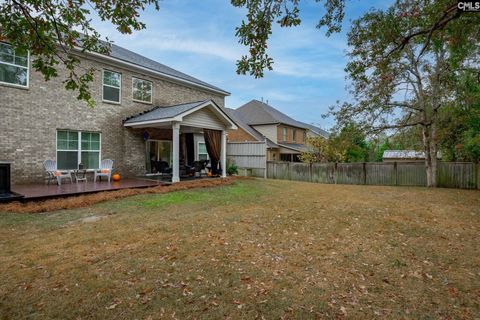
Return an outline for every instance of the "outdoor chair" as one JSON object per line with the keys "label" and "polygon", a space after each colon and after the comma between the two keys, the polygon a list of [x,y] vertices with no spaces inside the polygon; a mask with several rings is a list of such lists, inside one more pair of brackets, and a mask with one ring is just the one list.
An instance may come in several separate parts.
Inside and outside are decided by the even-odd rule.
{"label": "outdoor chair", "polygon": [[94,178],[94,182],[96,182],[98,177],[99,177],[101,181],[101,177],[107,177],[108,181],[109,182],[110,182],[112,173],[113,165],[113,160],[109,159],[105,159],[100,162],[100,168],[97,170],[95,170]]}
{"label": "outdoor chair", "polygon": [[193,163],[194,173],[195,177],[201,177],[202,175],[202,170],[205,175],[206,173],[206,167],[208,163],[208,160],[203,160],[205,161],[194,161]]}
{"label": "outdoor chair", "polygon": [[50,160],[45,160],[43,163],[44,168],[47,174],[47,178],[48,180],[47,184],[50,184],[51,179],[52,180],[56,180],[58,185],[62,185],[61,184],[62,179],[70,179],[70,182],[73,183],[72,177],[70,171],[62,170],[58,170],[57,167],[56,161]]}
{"label": "outdoor chair", "polygon": [[168,175],[172,173],[172,168],[170,168],[168,162],[164,161],[158,161],[158,167],[157,165],[158,171],[158,172],[162,174],[163,175]]}

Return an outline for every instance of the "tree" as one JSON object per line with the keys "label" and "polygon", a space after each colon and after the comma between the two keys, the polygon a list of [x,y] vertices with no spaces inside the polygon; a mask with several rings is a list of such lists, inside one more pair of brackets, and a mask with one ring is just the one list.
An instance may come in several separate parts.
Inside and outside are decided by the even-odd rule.
{"label": "tree", "polygon": [[307,163],[322,162],[364,162],[368,160],[369,146],[363,133],[353,124],[348,124],[342,128],[339,132],[335,132],[330,135],[328,139],[321,137],[309,137],[306,141],[306,145],[309,150],[300,154],[300,160]]}
{"label": "tree", "polygon": [[91,25],[90,14],[95,13],[103,20],[109,21],[116,26],[119,32],[128,34],[145,28],[145,24],[139,20],[139,13],[148,5],[154,5],[158,11],[159,7],[158,0],[127,0],[123,1],[109,0],[78,0],[74,1],[52,0],[39,1],[33,0],[8,0],[0,2],[0,41],[7,41],[19,52],[30,52],[33,58],[32,67],[43,74],[45,81],[58,76],[58,64],[63,64],[67,71],[67,77],[64,82],[66,89],[78,91],[78,99],[86,101],[91,107],[95,104],[90,92],[89,84],[93,79],[94,69],[90,68],[86,69],[81,67],[78,54],[91,51],[108,54],[110,49],[110,41],[101,41],[100,35]]}
{"label": "tree", "polygon": [[[269,38],[272,32],[272,25],[275,23],[282,27],[292,27],[297,26],[301,23],[300,10],[300,0],[230,0],[235,7],[243,7],[247,9],[246,18],[236,30],[236,35],[239,39],[239,43],[248,47],[248,54],[241,57],[237,64],[237,74],[250,74],[256,77],[263,77],[264,70],[272,70],[273,60],[267,53]],[[405,14],[412,14],[421,19],[424,14],[429,18],[415,28],[404,30],[396,40],[395,46],[390,48],[391,52],[404,49],[407,44],[416,41],[420,38],[424,41],[423,45],[426,49],[430,44],[434,34],[449,28],[451,24],[460,21],[466,29],[473,28],[478,28],[478,20],[472,19],[473,13],[468,13],[458,8],[458,0],[438,0],[434,1],[425,1],[425,5],[429,6],[429,10],[421,10],[423,1],[412,1],[419,6],[415,10]],[[326,35],[341,31],[342,24],[345,14],[345,8],[348,0],[314,0],[324,6],[325,14],[320,17],[316,28],[327,27]],[[435,2],[434,6],[430,5]]]}
{"label": "tree", "polygon": [[470,73],[463,73],[457,87],[457,91],[454,102],[443,110],[440,114],[439,146],[441,150],[444,159],[452,161],[472,161],[476,162],[480,161],[480,82]]}
{"label": "tree", "polygon": [[[466,70],[470,72],[478,72],[473,62],[477,61],[478,53],[479,28],[465,29],[462,20],[452,20],[447,28],[426,34],[421,34],[407,43],[399,42],[409,30],[422,30],[436,22],[443,13],[440,9],[446,1],[422,0],[397,0],[393,6],[384,11],[380,10],[372,11],[355,21],[348,37],[350,49],[349,60],[346,70],[352,83],[351,90],[355,103],[344,103],[331,112],[340,125],[354,121],[368,134],[387,130],[421,127],[428,186],[436,186],[439,111],[453,102],[459,72]],[[465,15],[465,18],[479,23],[480,15]]]}
{"label": "tree", "polygon": [[302,152],[299,158],[301,162],[308,163],[331,162],[340,162],[344,161],[345,157],[343,150],[342,150],[332,143],[332,140],[320,136],[318,137],[308,137],[305,143],[309,151]]}

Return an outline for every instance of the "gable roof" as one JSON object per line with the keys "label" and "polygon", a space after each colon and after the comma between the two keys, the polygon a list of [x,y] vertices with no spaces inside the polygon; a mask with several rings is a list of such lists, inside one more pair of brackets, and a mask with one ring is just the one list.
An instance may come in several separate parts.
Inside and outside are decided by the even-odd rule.
{"label": "gable roof", "polygon": [[[106,47],[110,46],[110,51],[108,55],[88,51],[87,53],[94,56],[105,59],[123,63],[131,67],[134,67],[154,73],[161,77],[171,79],[174,81],[180,82],[218,93],[224,96],[230,95],[230,93],[213,85],[186,74],[153,60],[114,44],[101,40],[99,41]],[[84,35],[80,33],[80,36],[77,40],[78,49],[82,49],[82,43],[84,39]]]}
{"label": "gable roof", "polygon": [[318,127],[307,123],[301,122],[299,123],[303,124],[306,127],[311,131],[316,134],[322,136],[322,137],[327,138],[329,137],[329,133],[326,131]]}
{"label": "gable roof", "polygon": [[171,76],[175,78],[187,81],[207,88],[221,93],[225,95],[229,95],[230,93],[208,83],[186,74],[165,65],[136,53],[114,44],[111,44],[111,49],[109,57],[124,61],[138,66],[143,67],[162,74]]}
{"label": "gable roof", "polygon": [[152,123],[170,121],[182,121],[183,117],[191,113],[208,106],[212,106],[223,119],[230,124],[231,128],[236,128],[235,122],[229,117],[230,116],[212,100],[204,100],[195,102],[181,104],[169,106],[159,106],[128,118],[123,121],[124,126],[133,126]]}
{"label": "gable roof", "polygon": [[279,124],[279,123],[309,130],[328,139],[329,133],[318,127],[299,121],[298,121],[279,111],[273,107],[263,102],[257,100],[253,100],[236,109],[236,113],[241,116],[244,122],[249,125],[275,124]]}
{"label": "gable roof", "polygon": [[235,110],[230,108],[225,108],[225,110],[229,116],[233,119],[238,126],[244,130],[254,138],[258,141],[262,141],[265,139],[264,138],[258,131],[254,129],[245,122],[245,120],[241,114]]}
{"label": "gable roof", "polygon": [[304,128],[304,125],[269,105],[263,102],[257,100],[253,100],[236,109],[243,117],[248,125],[274,124],[281,123],[297,127]]}
{"label": "gable roof", "polygon": [[276,144],[272,141],[264,136],[259,132],[246,123],[246,122],[242,114],[238,112],[234,109],[228,108],[224,108],[227,113],[235,123],[249,134],[258,141],[265,141],[265,139],[267,143],[267,147],[272,148],[276,148],[279,146]]}

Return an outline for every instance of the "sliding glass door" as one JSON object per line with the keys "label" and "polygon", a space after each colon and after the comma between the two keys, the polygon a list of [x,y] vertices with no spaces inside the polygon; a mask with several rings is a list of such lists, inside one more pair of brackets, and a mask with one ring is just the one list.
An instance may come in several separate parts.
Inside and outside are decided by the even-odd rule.
{"label": "sliding glass door", "polygon": [[152,174],[159,173],[160,162],[166,162],[170,168],[172,164],[172,141],[156,140],[146,140],[146,168],[148,174]]}

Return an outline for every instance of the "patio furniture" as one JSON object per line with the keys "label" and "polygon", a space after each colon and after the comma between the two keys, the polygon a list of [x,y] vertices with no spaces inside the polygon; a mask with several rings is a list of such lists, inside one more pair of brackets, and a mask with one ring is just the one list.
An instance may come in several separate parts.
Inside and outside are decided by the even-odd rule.
{"label": "patio furniture", "polygon": [[58,185],[62,185],[61,184],[62,179],[70,179],[70,182],[73,183],[71,172],[67,170],[58,170],[57,167],[56,161],[50,160],[45,160],[43,163],[44,169],[45,169],[47,173],[47,177],[48,181],[47,184],[50,184],[50,181],[56,179]]}
{"label": "patio furniture", "polygon": [[195,177],[199,177],[199,179],[202,175],[202,170],[203,172],[203,174],[207,175],[206,169],[207,163],[208,165],[208,160],[203,160],[205,161],[195,161],[193,162],[194,174]]}
{"label": "patio furniture", "polygon": [[165,175],[171,174],[172,170],[169,166],[168,162],[164,161],[158,161],[158,172],[162,173],[162,175],[167,174]]}
{"label": "patio furniture", "polygon": [[87,170],[85,169],[78,169],[73,171],[76,183],[79,183],[77,182],[81,181],[87,182]]}
{"label": "patio furniture", "polygon": [[108,181],[109,182],[110,182],[112,173],[113,165],[113,160],[109,159],[105,159],[100,162],[100,166],[99,170],[96,170],[94,176],[94,182],[98,181],[97,180],[97,177],[99,177],[101,182],[101,177],[107,177]]}

